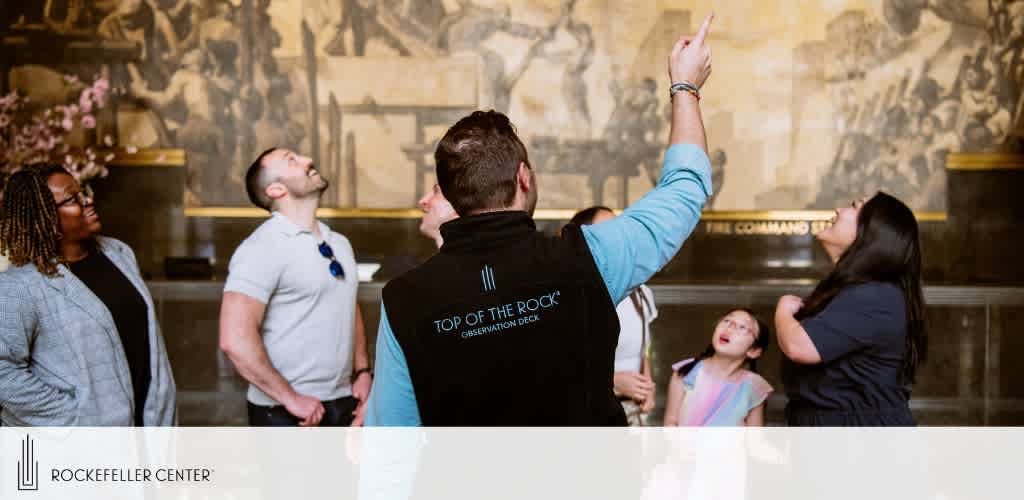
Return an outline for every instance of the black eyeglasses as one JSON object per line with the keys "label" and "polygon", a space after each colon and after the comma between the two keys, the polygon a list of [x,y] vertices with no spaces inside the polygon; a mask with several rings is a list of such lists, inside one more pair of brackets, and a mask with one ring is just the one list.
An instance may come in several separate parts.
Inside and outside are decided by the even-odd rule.
{"label": "black eyeglasses", "polygon": [[73,202],[77,203],[81,207],[88,206],[93,198],[94,193],[90,185],[85,185],[80,191],[59,202],[56,203],[56,207],[59,208]]}
{"label": "black eyeglasses", "polygon": [[322,256],[330,260],[329,269],[330,272],[333,277],[344,279],[345,277],[343,268],[340,263],[336,259],[332,249],[326,241],[319,243],[318,248]]}

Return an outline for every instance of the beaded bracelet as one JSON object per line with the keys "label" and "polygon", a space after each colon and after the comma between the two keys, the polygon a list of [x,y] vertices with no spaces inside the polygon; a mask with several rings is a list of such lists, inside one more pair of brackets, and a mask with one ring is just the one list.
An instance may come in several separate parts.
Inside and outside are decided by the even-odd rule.
{"label": "beaded bracelet", "polygon": [[699,101],[700,97],[699,91],[696,86],[691,83],[686,81],[676,83],[672,84],[670,88],[670,101],[679,91],[685,91],[691,94]]}

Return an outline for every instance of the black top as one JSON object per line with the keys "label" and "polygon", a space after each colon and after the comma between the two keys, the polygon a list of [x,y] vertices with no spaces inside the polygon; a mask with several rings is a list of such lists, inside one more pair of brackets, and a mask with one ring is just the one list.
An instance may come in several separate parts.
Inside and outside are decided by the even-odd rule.
{"label": "black top", "polygon": [[783,367],[783,381],[790,401],[786,410],[787,420],[790,426],[873,426],[916,425],[909,409],[909,391],[901,377],[907,331],[906,308],[902,291],[896,285],[885,283],[868,283],[844,288],[818,315],[800,321],[822,358],[822,363],[817,365],[798,365],[787,360]]}
{"label": "black top", "polygon": [[526,212],[509,211],[461,217],[441,226],[444,244],[439,253],[422,265],[388,283],[381,294],[392,330],[406,360],[423,426],[625,425],[625,415],[613,392],[614,355],[619,327],[615,308],[579,227],[569,224],[560,239],[543,235]]}
{"label": "black top", "polygon": [[98,249],[90,252],[86,258],[70,264],[70,269],[103,303],[110,312],[121,340],[125,353],[134,391],[135,406],[134,421],[137,426],[143,426],[144,406],[151,379],[148,309],[143,297],[123,273]]}

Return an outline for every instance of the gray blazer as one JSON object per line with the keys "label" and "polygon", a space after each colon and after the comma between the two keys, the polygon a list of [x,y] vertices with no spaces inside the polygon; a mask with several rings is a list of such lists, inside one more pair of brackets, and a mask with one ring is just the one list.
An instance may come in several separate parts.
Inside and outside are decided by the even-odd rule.
{"label": "gray blazer", "polygon": [[[111,314],[95,294],[64,265],[58,266],[60,277],[49,278],[39,272],[33,264],[27,264],[0,272],[0,421],[5,425],[56,426],[132,426],[135,403],[131,378],[123,348]],[[166,426],[175,424],[176,389],[151,297],[141,277],[134,254],[127,245],[115,239],[98,237],[99,248],[132,283],[142,296],[148,308],[150,350],[151,382],[142,418],[146,426]]]}

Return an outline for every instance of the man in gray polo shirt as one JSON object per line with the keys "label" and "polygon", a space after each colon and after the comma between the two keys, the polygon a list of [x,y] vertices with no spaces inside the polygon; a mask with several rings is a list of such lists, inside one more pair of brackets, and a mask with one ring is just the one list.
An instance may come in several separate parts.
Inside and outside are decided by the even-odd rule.
{"label": "man in gray polo shirt", "polygon": [[230,261],[220,317],[220,346],[250,385],[247,396],[250,426],[318,426],[360,425],[371,382],[363,321],[356,299],[358,279],[353,251],[347,239],[316,220],[315,213],[327,184],[309,159],[281,147],[262,152],[246,173],[246,187],[252,203],[273,213],[236,250]]}

